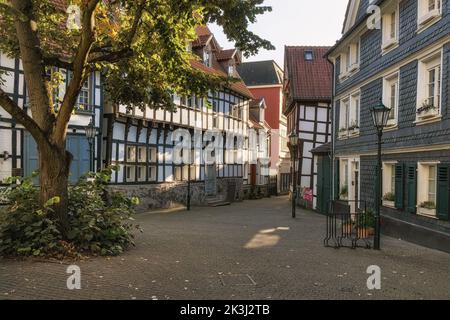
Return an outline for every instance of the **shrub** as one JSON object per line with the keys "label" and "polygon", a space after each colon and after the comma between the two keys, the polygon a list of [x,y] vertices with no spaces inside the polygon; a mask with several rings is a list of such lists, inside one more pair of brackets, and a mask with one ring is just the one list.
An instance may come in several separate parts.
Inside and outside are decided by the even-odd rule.
{"label": "shrub", "polygon": [[[51,218],[51,211],[50,206],[60,199],[54,198],[43,208],[38,207],[38,189],[33,186],[32,178],[12,178],[7,182],[11,185],[1,192],[10,204],[6,209],[0,211],[0,256],[57,256],[86,254],[99,255],[117,255],[121,253],[134,243],[133,224],[134,205],[138,204],[138,198],[129,198],[120,193],[108,193],[107,186],[114,168],[109,168],[97,173],[90,173],[80,178],[76,185],[69,187],[69,201],[68,210],[70,230],[67,239],[63,239],[54,222]],[[10,183],[17,182],[14,186]]]}
{"label": "shrub", "polygon": [[385,194],[383,198],[383,200],[388,201],[395,201],[395,194],[391,192],[389,192]]}
{"label": "shrub", "polygon": [[362,227],[367,228],[374,228],[375,226],[375,217],[374,213],[372,209],[369,209],[362,213],[361,222],[362,220]]}
{"label": "shrub", "polygon": [[432,201],[427,201],[422,203],[421,202],[420,207],[423,208],[427,209],[432,210],[436,209],[436,204]]}

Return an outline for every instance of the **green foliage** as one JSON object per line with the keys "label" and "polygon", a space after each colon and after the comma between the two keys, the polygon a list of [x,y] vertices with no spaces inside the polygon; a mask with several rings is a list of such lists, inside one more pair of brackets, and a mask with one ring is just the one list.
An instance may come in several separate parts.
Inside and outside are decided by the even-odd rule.
{"label": "green foliage", "polygon": [[383,197],[383,200],[388,201],[395,201],[395,194],[391,192],[386,193]]}
{"label": "green foliage", "polygon": [[7,199],[10,204],[6,209],[0,211],[0,256],[61,256],[77,254],[110,255],[117,255],[121,253],[133,244],[133,207],[139,203],[139,199],[126,197],[120,193],[108,194],[106,188],[112,172],[113,167],[98,173],[91,173],[81,178],[75,186],[69,188],[69,214],[70,230],[68,234],[68,239],[62,239],[52,216],[51,206],[59,202],[59,198],[50,199],[44,207],[40,208],[38,203],[38,189],[33,186],[32,178],[9,178],[8,183],[17,183],[2,191],[2,198]]}
{"label": "green foliage", "polygon": [[423,208],[427,209],[432,210],[436,209],[436,205],[435,202],[431,201],[427,201],[422,203],[421,202],[420,207]]}
{"label": "green foliage", "polygon": [[361,219],[362,223],[361,227],[368,228],[374,228],[375,226],[375,217],[374,213],[372,209],[367,209],[366,212],[362,213]]}
{"label": "green foliage", "polygon": [[1,191],[1,198],[6,199],[9,203],[8,207],[0,211],[0,256],[18,255],[22,256],[42,256],[57,251],[61,248],[59,242],[61,238],[55,222],[50,218],[51,210],[43,210],[39,207],[38,194],[38,189],[33,186],[32,178],[17,178],[8,178],[7,184],[18,183],[17,185],[13,185]]}
{"label": "green foliage", "polygon": [[342,186],[340,193],[341,196],[346,197],[348,196],[348,187],[349,186],[346,185]]}

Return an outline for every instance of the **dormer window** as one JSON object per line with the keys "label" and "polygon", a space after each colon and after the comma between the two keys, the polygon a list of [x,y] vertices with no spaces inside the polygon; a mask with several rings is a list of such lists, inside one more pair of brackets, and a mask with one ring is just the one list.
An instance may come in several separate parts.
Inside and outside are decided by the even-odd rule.
{"label": "dormer window", "polygon": [[304,56],[305,60],[308,61],[312,61],[314,58],[313,52],[311,51],[305,51]]}
{"label": "dormer window", "polygon": [[204,50],[203,57],[203,62],[205,66],[210,67],[211,67],[211,60],[212,54],[209,48],[205,48]]}
{"label": "dormer window", "polygon": [[234,76],[235,70],[234,64],[233,66],[232,64],[228,66],[228,74],[230,77]]}

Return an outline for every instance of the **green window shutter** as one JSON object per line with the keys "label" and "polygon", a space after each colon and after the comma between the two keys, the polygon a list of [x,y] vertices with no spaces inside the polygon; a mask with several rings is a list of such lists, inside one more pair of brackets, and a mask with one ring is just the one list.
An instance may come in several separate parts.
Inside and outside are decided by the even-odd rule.
{"label": "green window shutter", "polygon": [[335,162],[335,180],[334,178],[335,183],[334,187],[335,191],[335,199],[333,200],[339,200],[340,196],[340,162],[341,161],[337,160]]}
{"label": "green window shutter", "polygon": [[397,164],[395,167],[395,208],[400,210],[404,209],[404,180],[405,168],[404,164]]}
{"label": "green window shutter", "polygon": [[444,164],[438,165],[437,190],[437,215],[439,219],[445,220],[449,220],[449,215],[450,207],[449,203],[450,193],[450,164]]}
{"label": "green window shutter", "polygon": [[406,169],[406,200],[407,198],[406,205],[406,211],[409,213],[415,214],[417,211],[417,165],[408,165]]}

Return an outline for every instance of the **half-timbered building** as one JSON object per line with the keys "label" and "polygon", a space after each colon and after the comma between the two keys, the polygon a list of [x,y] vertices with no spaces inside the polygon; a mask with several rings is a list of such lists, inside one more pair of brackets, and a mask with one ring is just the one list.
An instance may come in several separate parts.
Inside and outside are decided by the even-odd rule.
{"label": "half-timbered building", "polygon": [[[112,184],[121,188],[127,187],[140,195],[146,201],[145,205],[149,207],[169,207],[174,204],[185,203],[187,194],[186,183],[191,183],[193,203],[200,204],[205,202],[207,198],[220,198],[232,201],[241,196],[239,191],[248,180],[249,164],[244,161],[247,157],[248,137],[249,101],[253,96],[242,81],[238,80],[217,91],[210,91],[208,97],[184,96],[174,95],[173,99],[177,110],[129,108],[125,105],[106,105],[103,125],[104,143],[104,162],[117,165],[119,169],[112,180]],[[237,49],[223,50],[207,27],[198,27],[197,31],[198,39],[191,44],[191,51],[200,58],[191,62],[192,66],[206,73],[229,77],[239,78],[236,67],[241,61],[241,54]],[[178,129],[185,129],[200,140],[194,141],[191,147],[193,164],[180,164],[174,162],[174,147],[177,141],[172,134]],[[204,141],[206,131],[218,131],[221,143],[214,165],[204,162]],[[243,161],[229,161],[233,158]]]}
{"label": "half-timbered building", "polygon": [[297,179],[300,192],[300,204],[315,209],[317,205],[317,167],[311,150],[331,140],[331,118],[330,118],[332,87],[332,67],[324,57],[329,47],[287,46],[285,50],[285,81],[284,85],[285,103],[283,112],[287,117],[287,127],[288,133],[296,132],[300,140],[296,162]]}

